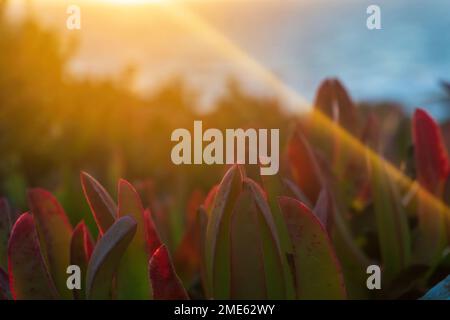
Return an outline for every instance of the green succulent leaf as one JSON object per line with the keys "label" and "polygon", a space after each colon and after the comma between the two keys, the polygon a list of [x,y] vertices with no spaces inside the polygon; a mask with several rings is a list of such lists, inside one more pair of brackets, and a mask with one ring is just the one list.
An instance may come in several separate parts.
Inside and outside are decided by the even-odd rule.
{"label": "green succulent leaf", "polygon": [[280,197],[279,203],[285,219],[286,226],[289,231],[291,239],[293,245],[292,252],[295,269],[296,286],[298,299],[346,299],[346,291],[340,265],[337,259],[326,231],[323,226],[314,214],[305,206],[299,201],[286,197]]}
{"label": "green succulent leaf", "polygon": [[227,172],[221,182],[217,191],[208,221],[206,236],[206,245],[205,252],[207,265],[206,267],[209,290],[216,299],[225,299],[230,297],[230,268],[229,264],[230,250],[229,238],[230,226],[230,218],[236,200],[242,188],[242,176],[238,166],[234,165]]}
{"label": "green succulent leaf", "polygon": [[390,281],[402,270],[410,263],[411,253],[411,243],[408,223],[406,214],[403,209],[398,191],[393,182],[386,172],[385,165],[376,160],[371,161],[372,181],[372,189],[378,236],[382,259],[384,268],[383,271],[384,279]]}
{"label": "green succulent leaf", "polygon": [[264,263],[263,249],[261,236],[256,226],[259,224],[256,204],[252,197],[251,192],[247,186],[237,199],[232,213],[230,230],[231,254],[230,258],[231,262],[231,279],[230,298],[235,299],[268,299]]}
{"label": "green succulent leaf", "polygon": [[148,228],[152,228],[147,224],[151,223],[148,216],[146,221],[144,219],[144,210],[139,196],[133,186],[125,180],[120,179],[118,189],[118,216],[121,217],[127,215],[133,217],[137,224],[137,229],[136,234],[124,255],[120,263],[117,280],[118,296],[119,299],[149,299],[151,296],[150,284],[147,276],[148,270],[148,261],[150,257],[147,253],[148,247],[146,241],[146,222]]}
{"label": "green succulent leaf", "polygon": [[47,267],[46,262],[42,254],[35,223],[33,216],[28,213],[24,213],[17,220],[12,230],[8,246],[9,270],[10,286],[13,298],[18,300],[58,299],[58,294]]}
{"label": "green succulent leaf", "polygon": [[68,299],[72,299],[72,293],[67,287],[66,283],[67,277],[66,270],[70,263],[70,247],[72,227],[63,209],[55,197],[50,192],[38,188],[29,190],[28,195],[29,205],[35,221],[41,245],[42,252],[48,266],[51,275],[61,297]]}
{"label": "green succulent leaf", "polygon": [[244,179],[244,184],[250,191],[254,202],[255,202],[257,213],[256,217],[257,223],[253,225],[253,228],[257,228],[261,242],[263,256],[267,293],[269,299],[282,299],[286,298],[286,291],[284,270],[282,260],[284,257],[281,251],[281,244],[279,239],[276,225],[265,194],[261,187],[254,181],[248,178]]}
{"label": "green succulent leaf", "polygon": [[92,254],[87,270],[86,281],[86,295],[88,299],[110,299],[112,296],[112,287],[113,277],[119,266],[121,260],[124,254],[136,233],[137,225],[136,221],[131,216],[125,216],[118,219],[114,223],[97,243]]}

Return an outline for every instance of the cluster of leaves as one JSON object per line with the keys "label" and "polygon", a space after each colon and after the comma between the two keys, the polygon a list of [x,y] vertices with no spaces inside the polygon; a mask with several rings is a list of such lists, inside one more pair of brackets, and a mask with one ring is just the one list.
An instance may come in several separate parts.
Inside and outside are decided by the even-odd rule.
{"label": "cluster of leaves", "polygon": [[[31,189],[28,193],[29,211],[16,218],[6,201],[2,199],[0,211],[0,294],[2,298],[27,299],[57,298],[94,299],[176,299],[197,298],[268,299],[418,298],[449,273],[450,257],[448,250],[450,225],[448,204],[449,186],[449,162],[439,127],[424,110],[415,111],[412,123],[413,152],[398,170],[381,158],[383,141],[392,137],[382,136],[376,115],[366,117],[364,126],[359,127],[361,114],[339,81],[333,79],[324,81],[318,91],[314,111],[300,121],[291,134],[283,156],[281,174],[274,176],[258,176],[259,168],[234,165],[227,170],[220,183],[213,187],[205,198],[195,192],[190,199],[182,237],[170,244],[174,257],[172,264],[166,241],[178,227],[158,210],[144,209],[140,196],[131,184],[124,180],[119,181],[116,203],[102,185],[85,172],[81,174],[82,187],[99,232],[95,242],[83,221],[73,229],[62,207],[53,195],[43,189]],[[366,287],[366,267],[376,263],[383,268],[383,289],[372,293]],[[68,291],[66,270],[69,265],[80,265],[83,278],[82,290]],[[432,290],[424,298],[445,297],[445,282]]]}

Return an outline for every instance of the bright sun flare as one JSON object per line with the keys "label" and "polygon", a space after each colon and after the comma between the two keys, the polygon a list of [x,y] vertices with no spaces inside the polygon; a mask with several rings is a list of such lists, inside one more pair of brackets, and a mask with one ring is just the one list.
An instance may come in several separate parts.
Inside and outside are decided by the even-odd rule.
{"label": "bright sun flare", "polygon": [[148,4],[161,3],[171,1],[169,0],[100,0],[103,2],[115,4],[127,5],[140,4]]}

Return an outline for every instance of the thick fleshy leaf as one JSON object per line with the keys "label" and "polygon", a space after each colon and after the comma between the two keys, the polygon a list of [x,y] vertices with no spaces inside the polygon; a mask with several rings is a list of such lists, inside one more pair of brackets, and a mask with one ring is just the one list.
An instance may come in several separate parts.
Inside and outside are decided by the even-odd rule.
{"label": "thick fleshy leaf", "polygon": [[72,299],[72,292],[68,289],[66,284],[67,276],[66,270],[70,263],[70,247],[72,227],[63,209],[55,197],[48,191],[41,189],[30,189],[28,195],[29,205],[35,221],[41,245],[41,249],[48,266],[51,275],[61,297],[68,299]]}
{"label": "thick fleshy leaf", "polygon": [[337,259],[326,231],[315,215],[305,206],[299,201],[286,197],[280,197],[279,204],[284,216],[286,225],[290,234],[293,247],[293,253],[296,276],[297,298],[302,299],[343,299],[347,297],[340,265]]}
{"label": "thick fleshy leaf", "polygon": [[252,225],[251,227],[256,229],[261,240],[261,246],[262,250],[265,276],[267,295],[268,299],[282,299],[286,298],[285,278],[282,260],[284,257],[281,252],[281,245],[278,236],[277,228],[264,192],[258,184],[249,178],[244,179],[244,184],[249,190],[256,206],[256,216],[255,216],[257,223]]}
{"label": "thick fleshy leaf", "polygon": [[70,261],[71,265],[76,265],[80,267],[81,273],[81,284],[82,282],[81,290],[74,290],[73,293],[75,299],[84,299],[86,295],[85,294],[85,278],[89,261],[92,254],[94,245],[92,237],[84,222],[80,222],[76,227],[72,235],[71,244],[71,252]]}
{"label": "thick fleshy leaf", "polygon": [[411,243],[407,218],[406,214],[402,207],[399,193],[394,183],[388,175],[384,164],[374,160],[371,161],[372,183],[372,194],[374,205],[378,235],[379,244],[383,263],[383,278],[387,283],[394,278],[403,269],[410,263],[411,253]]}
{"label": "thick fleshy leaf", "polygon": [[153,298],[156,300],[185,300],[189,299],[185,289],[184,288],[174,269],[173,265],[166,247],[163,245],[156,250],[149,262],[149,277],[151,281],[153,290]]}
{"label": "thick fleshy leaf", "polygon": [[358,123],[357,118],[357,112],[356,107],[346,90],[338,79],[327,79],[322,82],[317,92],[316,98],[314,103],[314,107],[319,110],[335,122],[339,123],[344,128],[354,134],[357,132],[357,127]]}
{"label": "thick fleshy leaf", "polygon": [[201,259],[201,254],[199,245],[202,231],[197,216],[195,220],[188,225],[187,230],[184,235],[182,239],[180,244],[177,249],[174,256],[174,263],[178,272],[178,273],[184,284],[191,284],[200,269]]}
{"label": "thick fleshy leaf", "polygon": [[58,295],[54,283],[50,276],[46,263],[42,254],[33,215],[24,212],[17,220],[12,230],[8,246],[8,267],[11,292],[15,300],[22,300],[57,299]]}
{"label": "thick fleshy leaf", "polygon": [[161,245],[162,243],[152,216],[150,209],[146,209],[144,212],[145,229],[146,243],[147,247],[146,251],[149,257],[151,257],[154,253]]}
{"label": "thick fleshy leaf", "polygon": [[125,252],[132,240],[136,232],[137,224],[135,220],[129,216],[125,216],[116,220],[116,221],[100,239],[94,249],[88,266],[86,278],[86,295],[88,299],[110,299],[112,296],[112,283],[113,277]]}
{"label": "thick fleshy leaf", "polygon": [[210,215],[208,222],[206,237],[206,246],[205,250],[207,265],[207,276],[209,291],[216,299],[225,299],[230,297],[230,271],[229,260],[230,252],[229,235],[230,219],[234,204],[242,188],[242,177],[238,166],[234,165],[229,169],[220,183]]}
{"label": "thick fleshy leaf", "polygon": [[251,192],[247,186],[237,199],[232,215],[230,231],[231,251],[231,279],[230,299],[268,299],[265,273],[262,240],[258,228],[258,215],[255,202],[252,198]]}
{"label": "thick fleshy leaf", "polygon": [[212,208],[217,192],[219,188],[219,185],[215,185],[209,192],[205,200],[203,205],[207,212],[211,212],[210,211]]}
{"label": "thick fleshy leaf", "polygon": [[[281,261],[283,266],[286,292],[286,299],[294,299],[295,297],[294,279],[287,259],[286,258],[286,254],[291,251],[292,245],[281,211],[278,204],[278,197],[286,194],[285,187],[279,176],[274,175],[272,176],[262,176],[263,185],[268,195],[268,202],[276,227],[280,243]],[[291,184],[298,189],[294,183]]]}
{"label": "thick fleshy leaf", "polygon": [[117,211],[117,207],[115,203],[109,194],[101,184],[95,179],[91,176],[85,172],[81,172],[80,177],[83,191],[87,200],[101,234],[105,233],[108,229],[114,222],[116,215]]}
{"label": "thick fleshy leaf", "polygon": [[417,109],[414,114],[413,121],[413,136],[417,176],[420,183],[432,193],[439,192],[449,172],[449,162],[439,127],[433,119],[422,109]]}
{"label": "thick fleshy leaf", "polygon": [[[432,194],[439,198],[443,196],[445,184],[449,171],[449,166],[447,154],[444,146],[439,128],[433,119],[424,111],[424,110],[418,109],[414,112],[413,123],[413,137],[417,178],[420,184]],[[446,220],[444,214],[446,208],[440,203],[425,192],[418,192],[419,200],[418,211],[420,236],[418,240],[417,249],[418,256],[419,261],[423,263],[432,264],[436,262],[446,245]]]}
{"label": "thick fleshy leaf", "polygon": [[450,275],[449,275],[430,290],[420,299],[422,300],[450,300]]}
{"label": "thick fleshy leaf", "polygon": [[300,189],[306,196],[311,203],[315,203],[322,188],[322,179],[317,161],[308,143],[298,129],[292,135],[288,143],[288,157],[292,175],[295,182]]}
{"label": "thick fleshy leaf", "polygon": [[0,268],[7,269],[7,252],[8,242],[13,223],[14,223],[12,213],[7,200],[4,198],[0,198]]}
{"label": "thick fleshy leaf", "polygon": [[137,223],[137,229],[136,234],[124,255],[120,263],[117,280],[118,296],[119,299],[149,299],[151,294],[149,281],[147,276],[148,268],[148,261],[150,257],[147,253],[148,247],[146,241],[146,224],[144,218],[144,210],[139,196],[134,188],[128,181],[121,179],[118,186],[118,218],[127,215],[132,216]]}
{"label": "thick fleshy leaf", "polygon": [[334,208],[332,196],[330,192],[327,188],[323,188],[319,195],[319,197],[316,203],[313,211],[314,213],[322,224],[327,230],[330,235],[333,224],[334,212]]}
{"label": "thick fleshy leaf", "polygon": [[0,269],[0,300],[9,300],[12,298],[11,295],[9,284],[9,278],[7,273],[1,268]]}

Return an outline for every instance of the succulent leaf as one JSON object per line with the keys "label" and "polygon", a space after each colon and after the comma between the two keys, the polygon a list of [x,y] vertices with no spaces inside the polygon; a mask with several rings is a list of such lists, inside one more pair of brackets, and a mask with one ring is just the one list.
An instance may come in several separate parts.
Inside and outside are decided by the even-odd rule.
{"label": "succulent leaf", "polygon": [[33,216],[28,213],[23,213],[14,224],[8,246],[8,268],[10,283],[10,287],[12,295],[15,300],[23,300],[58,299],[58,294],[47,267],[46,262],[42,254],[35,223]]}
{"label": "succulent leaf", "polygon": [[101,184],[95,179],[86,172],[81,172],[80,177],[83,191],[91,210],[100,232],[100,234],[104,234],[108,229],[115,221],[117,211],[117,207],[115,203],[109,194]]}
{"label": "succulent leaf", "polygon": [[344,299],[347,297],[340,265],[337,259],[326,231],[321,223],[311,211],[299,201],[286,197],[280,197],[279,203],[285,219],[285,222],[290,234],[293,247],[293,255],[296,274],[297,299]]}
{"label": "succulent leaf", "polygon": [[118,219],[114,223],[96,244],[90,260],[88,266],[86,277],[86,295],[88,299],[110,299],[112,296],[112,284],[114,275],[124,254],[136,233],[137,225],[136,221],[131,216],[125,216]]}
{"label": "succulent leaf", "polygon": [[175,272],[174,268],[167,249],[163,244],[161,247],[156,250],[149,262],[149,277],[151,281],[153,290],[153,298],[156,300],[188,300],[189,298],[180,280]]}
{"label": "succulent leaf", "polygon": [[[149,299],[151,293],[149,280],[147,276],[148,262],[150,257],[147,253],[146,221],[144,219],[144,210],[140,198],[135,189],[128,181],[121,179],[118,186],[118,218],[127,215],[133,217],[137,224],[137,229],[136,234],[124,255],[120,263],[117,280],[118,296],[119,299]],[[147,219],[147,224],[150,223]]]}
{"label": "succulent leaf", "polygon": [[85,282],[85,278],[87,271],[88,264],[93,251],[94,245],[92,237],[84,222],[82,221],[76,226],[72,235],[71,241],[70,256],[70,264],[79,266],[81,271],[81,281],[82,285],[81,290],[74,290],[73,293],[75,299],[84,299],[86,295],[84,286]]}
{"label": "succulent leaf", "polygon": [[61,297],[68,299],[72,299],[72,293],[67,287],[66,283],[67,277],[66,270],[70,263],[70,247],[72,227],[64,210],[54,196],[49,191],[37,188],[29,190],[28,195],[29,205],[35,221],[41,245],[41,249],[48,266],[51,275]]}

